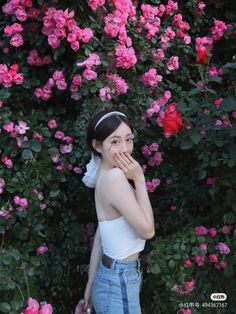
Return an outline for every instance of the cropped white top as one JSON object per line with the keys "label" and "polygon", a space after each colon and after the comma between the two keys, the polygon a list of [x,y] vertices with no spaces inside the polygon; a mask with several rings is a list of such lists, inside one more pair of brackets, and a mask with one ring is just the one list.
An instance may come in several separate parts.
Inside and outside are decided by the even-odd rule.
{"label": "cropped white top", "polygon": [[135,253],[137,253],[143,250],[145,245],[145,240],[141,239],[134,230],[122,216],[112,220],[99,221],[99,229],[102,243],[103,253],[110,257],[114,259],[123,259]]}

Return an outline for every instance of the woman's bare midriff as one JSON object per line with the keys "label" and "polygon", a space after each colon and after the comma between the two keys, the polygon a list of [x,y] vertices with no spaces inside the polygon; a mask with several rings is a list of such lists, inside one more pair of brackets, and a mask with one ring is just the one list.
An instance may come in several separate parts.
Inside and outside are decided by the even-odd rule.
{"label": "woman's bare midriff", "polygon": [[124,260],[137,260],[139,257],[139,253],[135,253],[123,259]]}

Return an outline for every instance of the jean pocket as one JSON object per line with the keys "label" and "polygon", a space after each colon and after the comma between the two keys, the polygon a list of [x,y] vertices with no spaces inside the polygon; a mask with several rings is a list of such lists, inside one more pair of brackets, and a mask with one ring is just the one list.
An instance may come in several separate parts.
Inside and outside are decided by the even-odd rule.
{"label": "jean pocket", "polygon": [[139,282],[141,283],[141,271],[138,269],[126,269],[124,272],[124,277],[126,284],[135,284]]}

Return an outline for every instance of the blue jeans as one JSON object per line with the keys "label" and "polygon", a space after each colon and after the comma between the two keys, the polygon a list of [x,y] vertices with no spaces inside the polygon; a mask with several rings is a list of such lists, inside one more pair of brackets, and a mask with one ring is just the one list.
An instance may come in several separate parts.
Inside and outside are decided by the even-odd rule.
{"label": "blue jeans", "polygon": [[96,314],[141,314],[139,295],[141,286],[142,276],[140,270],[140,259],[134,261],[114,260],[110,268],[105,267],[101,261],[95,278],[92,289],[92,300],[93,304]]}

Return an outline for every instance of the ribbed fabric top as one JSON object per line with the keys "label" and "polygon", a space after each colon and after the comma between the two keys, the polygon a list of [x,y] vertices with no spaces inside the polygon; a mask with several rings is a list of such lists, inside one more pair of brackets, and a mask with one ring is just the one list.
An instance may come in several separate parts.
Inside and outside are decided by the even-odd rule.
{"label": "ribbed fabric top", "polygon": [[103,253],[110,257],[114,259],[123,259],[135,253],[137,253],[143,250],[145,246],[146,241],[140,238],[135,231],[122,216],[121,216],[113,220],[98,221],[102,245],[103,249]]}

